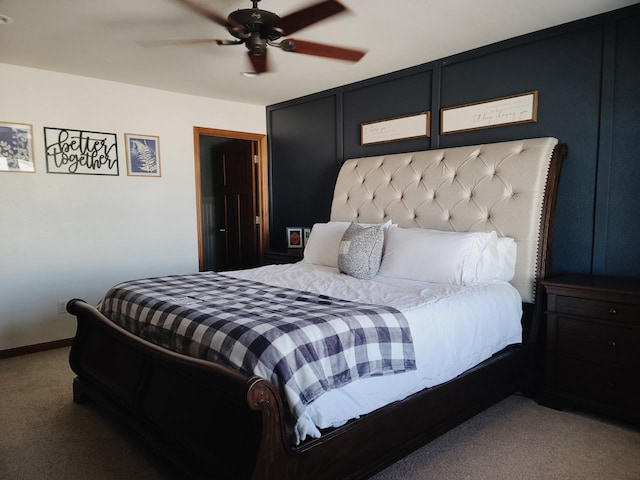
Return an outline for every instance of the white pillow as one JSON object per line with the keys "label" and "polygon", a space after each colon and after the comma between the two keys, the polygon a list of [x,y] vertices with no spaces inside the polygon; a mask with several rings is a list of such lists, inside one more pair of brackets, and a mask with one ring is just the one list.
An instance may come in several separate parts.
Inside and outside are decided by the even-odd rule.
{"label": "white pillow", "polygon": [[517,253],[517,245],[514,239],[510,237],[497,237],[497,258],[498,266],[496,276],[496,280],[509,282],[514,278],[515,272]]}
{"label": "white pillow", "polygon": [[327,223],[317,223],[313,225],[310,235],[304,249],[304,255],[303,262],[318,265],[338,268],[338,256],[341,239],[351,222],[329,222]]}
{"label": "white pillow", "polygon": [[436,283],[444,283],[462,285],[474,285],[494,281],[498,275],[497,258],[497,236],[495,232],[453,232],[424,229],[414,229],[394,228],[387,231],[384,255],[378,275]]}
{"label": "white pillow", "polygon": [[[344,234],[351,222],[343,222],[331,221],[326,223],[317,223],[313,225],[309,238],[305,245],[303,262],[318,265],[338,268],[338,255],[342,238]],[[382,224],[386,237],[386,232],[392,225],[391,220]],[[363,226],[369,226],[373,224],[359,224]]]}

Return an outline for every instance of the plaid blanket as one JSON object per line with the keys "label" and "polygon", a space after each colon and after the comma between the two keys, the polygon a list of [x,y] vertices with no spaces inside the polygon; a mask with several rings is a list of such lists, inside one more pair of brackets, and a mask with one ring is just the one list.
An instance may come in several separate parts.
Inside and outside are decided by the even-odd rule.
{"label": "plaid blanket", "polygon": [[98,306],[101,312],[121,326],[144,339],[177,352],[230,366],[250,375],[257,375],[270,380],[282,391],[296,422],[305,406],[324,392],[344,385],[357,378],[398,373],[416,369],[411,334],[407,321],[399,311],[391,307],[363,304],[241,279],[212,272],[190,275],[178,275],[125,282],[112,288]]}

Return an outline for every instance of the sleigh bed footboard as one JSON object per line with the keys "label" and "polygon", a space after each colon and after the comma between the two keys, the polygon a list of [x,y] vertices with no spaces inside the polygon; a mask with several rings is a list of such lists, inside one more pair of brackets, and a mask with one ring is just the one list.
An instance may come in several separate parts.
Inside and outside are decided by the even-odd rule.
{"label": "sleigh bed footboard", "polygon": [[74,401],[81,403],[88,398],[109,409],[153,445],[156,450],[194,478],[254,478],[254,471],[258,470],[268,478],[279,478],[286,447],[282,405],[278,392],[270,382],[258,377],[248,377],[226,367],[175,353],[149,343],[122,329],[84,301],[75,299],[69,302],[67,310],[78,317],[77,333],[70,353],[70,365],[77,376],[74,382]]}

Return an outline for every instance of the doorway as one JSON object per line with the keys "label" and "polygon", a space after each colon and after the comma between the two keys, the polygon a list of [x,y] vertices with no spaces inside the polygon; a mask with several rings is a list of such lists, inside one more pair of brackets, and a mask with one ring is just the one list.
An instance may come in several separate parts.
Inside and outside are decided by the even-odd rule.
{"label": "doorway", "polygon": [[260,265],[268,236],[268,191],[266,161],[266,135],[194,127],[195,165],[199,263],[199,271],[221,271],[248,268]]}

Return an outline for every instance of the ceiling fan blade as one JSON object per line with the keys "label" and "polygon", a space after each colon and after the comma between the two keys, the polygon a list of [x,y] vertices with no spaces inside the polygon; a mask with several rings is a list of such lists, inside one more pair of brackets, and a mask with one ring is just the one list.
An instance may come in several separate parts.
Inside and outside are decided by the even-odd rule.
{"label": "ceiling fan blade", "polygon": [[255,55],[248,51],[248,56],[251,63],[253,67],[255,73],[258,74],[264,73],[268,71],[268,63],[267,51],[259,55]]}
{"label": "ceiling fan blade", "polygon": [[188,45],[199,44],[214,43],[225,42],[224,40],[210,39],[191,39],[189,40],[160,40],[140,41],[136,42],[143,47],[154,47],[173,46]]}
{"label": "ceiling fan blade", "polygon": [[353,62],[357,62],[367,53],[366,51],[346,48],[306,41],[291,39],[286,39],[281,42],[282,50],[298,53],[338,59]]}
{"label": "ceiling fan blade", "polygon": [[347,8],[339,2],[335,0],[326,0],[308,7],[284,16],[281,19],[281,23],[285,36],[294,33],[310,25],[347,10]]}
{"label": "ceiling fan blade", "polygon": [[225,26],[231,25],[234,27],[242,29],[244,27],[232,19],[219,14],[207,6],[198,1],[194,0],[176,0],[189,7],[194,11],[199,14],[220,25]]}

